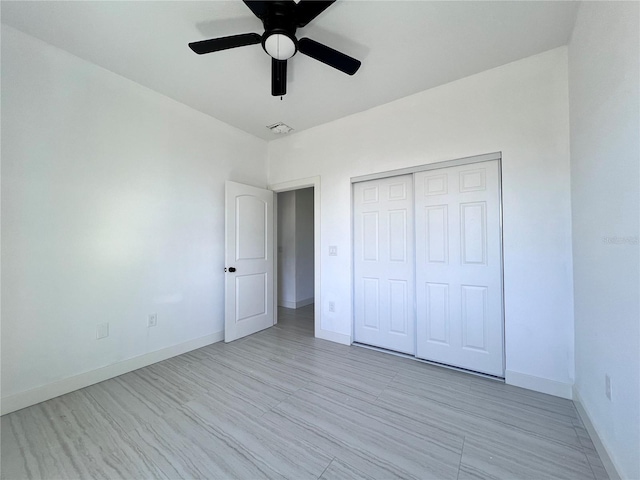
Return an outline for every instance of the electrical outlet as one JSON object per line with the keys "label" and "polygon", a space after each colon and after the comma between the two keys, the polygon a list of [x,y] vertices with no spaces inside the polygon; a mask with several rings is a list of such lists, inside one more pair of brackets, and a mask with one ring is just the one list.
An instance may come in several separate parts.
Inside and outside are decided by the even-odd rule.
{"label": "electrical outlet", "polygon": [[157,326],[157,314],[155,313],[151,313],[153,314],[149,314],[148,317],[147,326],[150,327],[148,328]]}
{"label": "electrical outlet", "polygon": [[109,323],[101,323],[103,324],[98,324],[96,328],[96,339],[100,339],[108,337],[109,333]]}
{"label": "electrical outlet", "polygon": [[610,377],[607,373],[605,376],[605,393],[607,397],[611,402],[612,399],[612,388],[611,379]]}
{"label": "electrical outlet", "polygon": [[329,312],[335,312],[335,302],[331,301],[328,304],[328,308]]}
{"label": "electrical outlet", "polygon": [[337,250],[337,246],[329,246],[329,256],[336,256],[338,255]]}

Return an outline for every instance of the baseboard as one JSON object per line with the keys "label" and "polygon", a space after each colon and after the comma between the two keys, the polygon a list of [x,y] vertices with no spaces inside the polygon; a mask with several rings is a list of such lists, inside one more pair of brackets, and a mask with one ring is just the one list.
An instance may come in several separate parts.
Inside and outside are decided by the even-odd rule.
{"label": "baseboard", "polygon": [[307,299],[301,300],[296,302],[296,307],[294,308],[299,308],[310,305],[314,303],[314,298],[312,297]]}
{"label": "baseboard", "polygon": [[315,337],[326,340],[345,345],[351,345],[351,336],[330,331],[321,329],[317,329],[315,333]]}
{"label": "baseboard", "polygon": [[223,340],[225,332],[221,331],[182,343],[151,352],[80,374],[29,390],[4,397],[1,400],[0,414],[4,415],[56,397],[100,382],[167,359]]}
{"label": "baseboard", "polygon": [[543,393],[571,400],[573,392],[572,389],[572,384],[560,382],[552,380],[507,370],[505,373],[505,383],[511,385],[516,386]]}
{"label": "baseboard", "polygon": [[582,402],[582,400],[577,389],[574,384],[573,391],[573,401],[584,426],[589,434],[599,456],[610,479],[611,480],[619,480],[622,478],[610,454],[608,449],[602,440],[590,417]]}
{"label": "baseboard", "polygon": [[278,306],[290,309],[295,309],[310,305],[314,303],[314,297],[294,302],[288,301],[284,301],[284,300],[279,302]]}

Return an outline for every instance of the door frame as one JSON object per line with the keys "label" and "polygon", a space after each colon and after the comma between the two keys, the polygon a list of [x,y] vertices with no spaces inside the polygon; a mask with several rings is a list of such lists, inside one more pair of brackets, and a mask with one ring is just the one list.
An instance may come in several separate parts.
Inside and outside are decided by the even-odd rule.
{"label": "door frame", "polygon": [[[381,172],[351,177],[351,246],[351,292],[352,302],[351,339],[355,338],[355,276],[353,255],[355,250],[354,245],[355,240],[354,231],[354,204],[353,185],[357,183],[415,173],[425,171],[442,169],[457,166],[468,165],[497,160],[498,164],[499,217],[500,239],[501,243],[500,254],[500,265],[502,304],[502,338],[503,374],[502,379],[506,376],[507,367],[506,350],[506,317],[504,261],[504,243],[503,210],[502,165],[502,151],[489,153],[437,162]],[[417,360],[438,365],[457,370],[468,371],[457,367],[439,364],[436,362],[432,362],[415,357]],[[481,373],[473,372],[484,376],[495,377]],[[414,303],[414,317],[416,308]],[[396,353],[400,356],[405,354]]]}
{"label": "door frame", "polygon": [[[324,338],[321,327],[321,314],[322,310],[321,291],[321,235],[320,180],[320,176],[315,176],[274,184],[270,184],[267,188],[276,194],[288,191],[292,191],[312,187],[314,188],[314,337]],[[277,323],[278,303],[278,263],[279,262],[275,261],[274,272],[274,307],[274,324]],[[275,195],[274,242],[274,259],[278,259],[277,244],[278,235],[277,226],[278,222],[277,215],[278,208],[277,201],[277,195]]]}

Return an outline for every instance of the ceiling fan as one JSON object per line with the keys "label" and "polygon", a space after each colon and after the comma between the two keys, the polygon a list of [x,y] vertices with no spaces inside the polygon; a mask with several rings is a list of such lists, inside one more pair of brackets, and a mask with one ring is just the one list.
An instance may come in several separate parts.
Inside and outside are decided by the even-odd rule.
{"label": "ceiling fan", "polygon": [[265,30],[263,34],[247,33],[189,43],[189,47],[197,54],[204,54],[222,50],[261,43],[263,48],[272,58],[272,96],[284,96],[286,91],[287,59],[291,58],[297,51],[352,76],[362,66],[360,61],[320,43],[308,38],[297,39],[295,35],[296,29],[305,26],[332,4],[336,0],[301,0],[297,3],[292,0],[266,0],[260,1],[242,0],[262,22]]}

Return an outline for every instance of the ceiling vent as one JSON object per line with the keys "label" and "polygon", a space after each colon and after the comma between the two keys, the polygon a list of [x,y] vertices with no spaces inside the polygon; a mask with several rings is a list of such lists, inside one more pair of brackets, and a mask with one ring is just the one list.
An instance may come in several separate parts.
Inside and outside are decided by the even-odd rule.
{"label": "ceiling vent", "polygon": [[294,130],[292,129],[294,128],[290,127],[282,122],[279,122],[272,125],[267,126],[267,128],[271,130],[273,133],[278,134],[285,134],[289,133]]}

